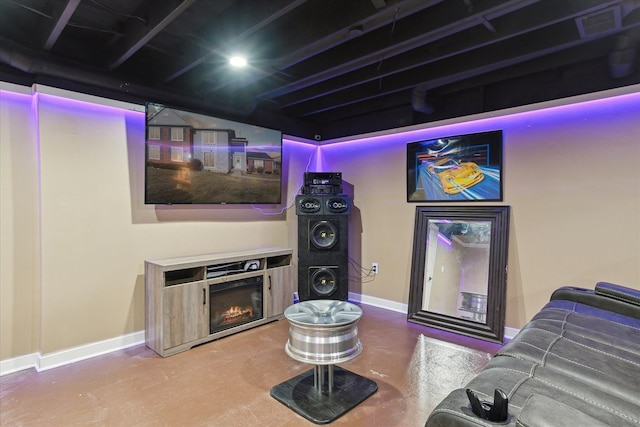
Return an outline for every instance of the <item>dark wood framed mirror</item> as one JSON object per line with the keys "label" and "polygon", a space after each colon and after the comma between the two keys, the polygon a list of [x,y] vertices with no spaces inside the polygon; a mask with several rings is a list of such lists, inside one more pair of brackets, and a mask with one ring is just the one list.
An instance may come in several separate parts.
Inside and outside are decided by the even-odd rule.
{"label": "dark wood framed mirror", "polygon": [[504,338],[504,327],[510,206],[416,207],[416,212],[408,310],[408,321],[492,342],[502,343]]}

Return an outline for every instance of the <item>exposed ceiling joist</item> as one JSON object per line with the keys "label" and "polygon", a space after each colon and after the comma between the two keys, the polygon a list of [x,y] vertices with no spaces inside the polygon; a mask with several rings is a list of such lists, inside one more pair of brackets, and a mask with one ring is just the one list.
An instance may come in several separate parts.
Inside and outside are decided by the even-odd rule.
{"label": "exposed ceiling joist", "polygon": [[[1,0],[0,5],[0,78],[7,81],[40,83],[138,102],[154,101],[202,111],[281,130],[300,137],[343,137],[354,132],[379,130],[395,126],[420,123],[516,105],[640,83],[640,0],[267,0],[175,0],[159,2],[151,0],[28,0]],[[249,66],[242,70],[228,68],[227,55],[241,51],[249,55]]]}
{"label": "exposed ceiling joist", "polygon": [[70,0],[65,3],[60,5],[53,15],[52,24],[45,42],[43,46],[43,50],[48,51],[51,49],[58,39],[61,33],[68,23],[81,0]]}
{"label": "exposed ceiling joist", "polygon": [[[436,43],[443,38],[433,37],[434,42],[429,44],[420,55],[421,60],[398,55],[393,59],[388,60],[383,69],[370,67],[351,74],[345,73],[325,84],[317,84],[313,86],[313,94],[308,91],[297,91],[293,96],[280,98],[282,107],[288,107],[313,100],[315,109],[304,112],[304,106],[297,111],[305,115],[321,112],[328,108],[335,108],[338,99],[342,100],[341,106],[363,101],[358,87],[368,83],[383,81],[378,92],[373,94],[367,100],[420,85],[425,88],[432,88],[442,86],[477,75],[505,68],[516,63],[528,61],[587,42],[577,33],[570,31],[571,21],[583,15],[583,10],[574,7],[569,9],[556,8],[529,17],[525,24],[515,25],[505,28],[501,25],[499,35],[477,31],[473,33],[474,45],[469,45],[468,40],[469,34],[466,33],[455,39],[453,29],[444,42]],[[636,22],[629,25],[611,29],[609,33],[627,31],[638,27]],[[465,70],[460,74],[451,67],[462,54],[469,55],[460,60],[458,67]],[[543,32],[551,26],[556,26],[552,37],[543,37]],[[437,63],[441,63],[442,67],[451,70],[446,73],[442,70],[430,70]],[[395,86],[393,76],[403,73],[400,85]],[[320,97],[332,97],[323,107]],[[340,92],[352,91],[352,96],[341,96]],[[458,33],[468,29],[475,25],[470,25],[459,29]],[[443,73],[439,79],[430,77],[434,74]],[[467,63],[472,58],[472,67]],[[523,39],[510,41],[519,37]],[[531,33],[533,37],[525,37]],[[491,63],[485,66],[483,62]]]}
{"label": "exposed ceiling joist", "polygon": [[226,57],[227,54],[222,47],[232,45],[241,41],[245,38],[265,27],[279,18],[291,12],[307,1],[305,0],[295,0],[284,7],[271,10],[265,15],[258,18],[258,22],[251,25],[251,27],[245,30],[239,29],[240,31],[231,38],[222,42],[219,46],[213,47],[207,52],[194,58],[189,59],[183,58],[178,65],[168,72],[162,80],[166,83],[180,76],[206,61],[215,55]]}
{"label": "exposed ceiling joist", "polygon": [[148,10],[149,13],[147,23],[143,26],[139,21],[131,20],[127,21],[130,27],[127,31],[128,35],[120,42],[115,54],[109,62],[108,67],[111,70],[115,69],[128,59],[157,35],[161,31],[182,14],[187,8],[193,4],[196,0],[182,0],[179,4],[175,5],[170,2],[158,2],[156,6]]}

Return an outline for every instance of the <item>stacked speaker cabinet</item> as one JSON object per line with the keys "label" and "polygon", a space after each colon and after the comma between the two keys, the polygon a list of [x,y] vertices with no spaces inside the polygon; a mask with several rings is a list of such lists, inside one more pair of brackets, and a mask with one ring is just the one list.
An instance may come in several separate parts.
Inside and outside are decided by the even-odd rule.
{"label": "stacked speaker cabinet", "polygon": [[297,196],[296,201],[296,212],[298,216],[298,294],[301,301],[323,299],[348,300],[348,217],[350,210],[350,204],[349,197],[345,195],[320,195],[310,194]]}

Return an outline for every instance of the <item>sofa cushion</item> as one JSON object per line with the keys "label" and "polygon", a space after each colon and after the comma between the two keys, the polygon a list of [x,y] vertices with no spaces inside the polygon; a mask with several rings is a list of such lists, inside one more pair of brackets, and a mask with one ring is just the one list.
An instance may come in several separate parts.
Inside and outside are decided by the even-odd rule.
{"label": "sofa cushion", "polygon": [[640,291],[600,282],[597,292],[576,288],[566,287],[554,292],[551,300],[518,334],[512,341],[505,345],[478,375],[469,382],[466,388],[453,391],[431,414],[427,421],[427,426],[490,426],[501,425],[484,420],[472,413],[465,389],[471,389],[482,400],[491,402],[496,388],[502,389],[509,398],[509,419],[502,425],[519,426],[640,426],[640,307],[637,303],[640,299]]}
{"label": "sofa cushion", "polygon": [[[525,427],[574,427],[578,426],[601,427],[607,427],[609,425],[599,421],[590,416],[571,407],[548,397],[537,394],[532,394],[526,401],[517,419],[517,425]],[[562,413],[562,417],[557,415]]]}
{"label": "sofa cushion", "polygon": [[[509,397],[509,416],[506,425],[525,425],[520,421],[523,416],[529,425],[547,425],[548,420],[555,420],[555,426],[575,419],[578,412],[583,419],[592,419],[596,422],[611,426],[640,426],[640,407],[631,399],[627,399],[584,384],[580,379],[566,375],[561,372],[541,366],[533,362],[509,357],[497,357],[492,359],[482,372],[468,383],[467,387],[475,392],[481,400],[491,401],[496,387],[501,388]],[[431,414],[427,422],[427,426],[439,426],[500,425],[479,418],[472,414],[464,389],[453,390]],[[527,407],[530,398],[535,395],[537,403],[541,399],[558,403],[548,408],[536,418],[533,409]],[[568,407],[574,409],[568,413],[564,410]],[[572,424],[575,426],[591,424]]]}
{"label": "sofa cushion", "polygon": [[560,371],[565,375],[577,378],[586,385],[600,390],[605,393],[611,393],[640,405],[640,381],[621,382],[620,378],[640,378],[640,320],[632,319],[613,321],[574,311],[556,308],[556,304],[551,304],[534,317],[520,332],[517,339],[504,346],[496,356],[508,356],[533,362],[552,370]]}

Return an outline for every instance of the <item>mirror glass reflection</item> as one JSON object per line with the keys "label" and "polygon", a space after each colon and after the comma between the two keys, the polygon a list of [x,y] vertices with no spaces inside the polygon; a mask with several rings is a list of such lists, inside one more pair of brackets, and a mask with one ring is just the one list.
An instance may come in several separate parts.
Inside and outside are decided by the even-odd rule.
{"label": "mirror glass reflection", "polygon": [[486,322],[491,240],[491,221],[481,221],[429,219],[427,229],[425,264],[422,299],[422,310],[481,323]]}
{"label": "mirror glass reflection", "polygon": [[507,259],[509,234],[509,206],[479,206],[447,206],[440,207],[422,206],[416,208],[416,214],[407,319],[408,321],[494,342],[502,343],[504,336],[504,321],[506,298]]}

